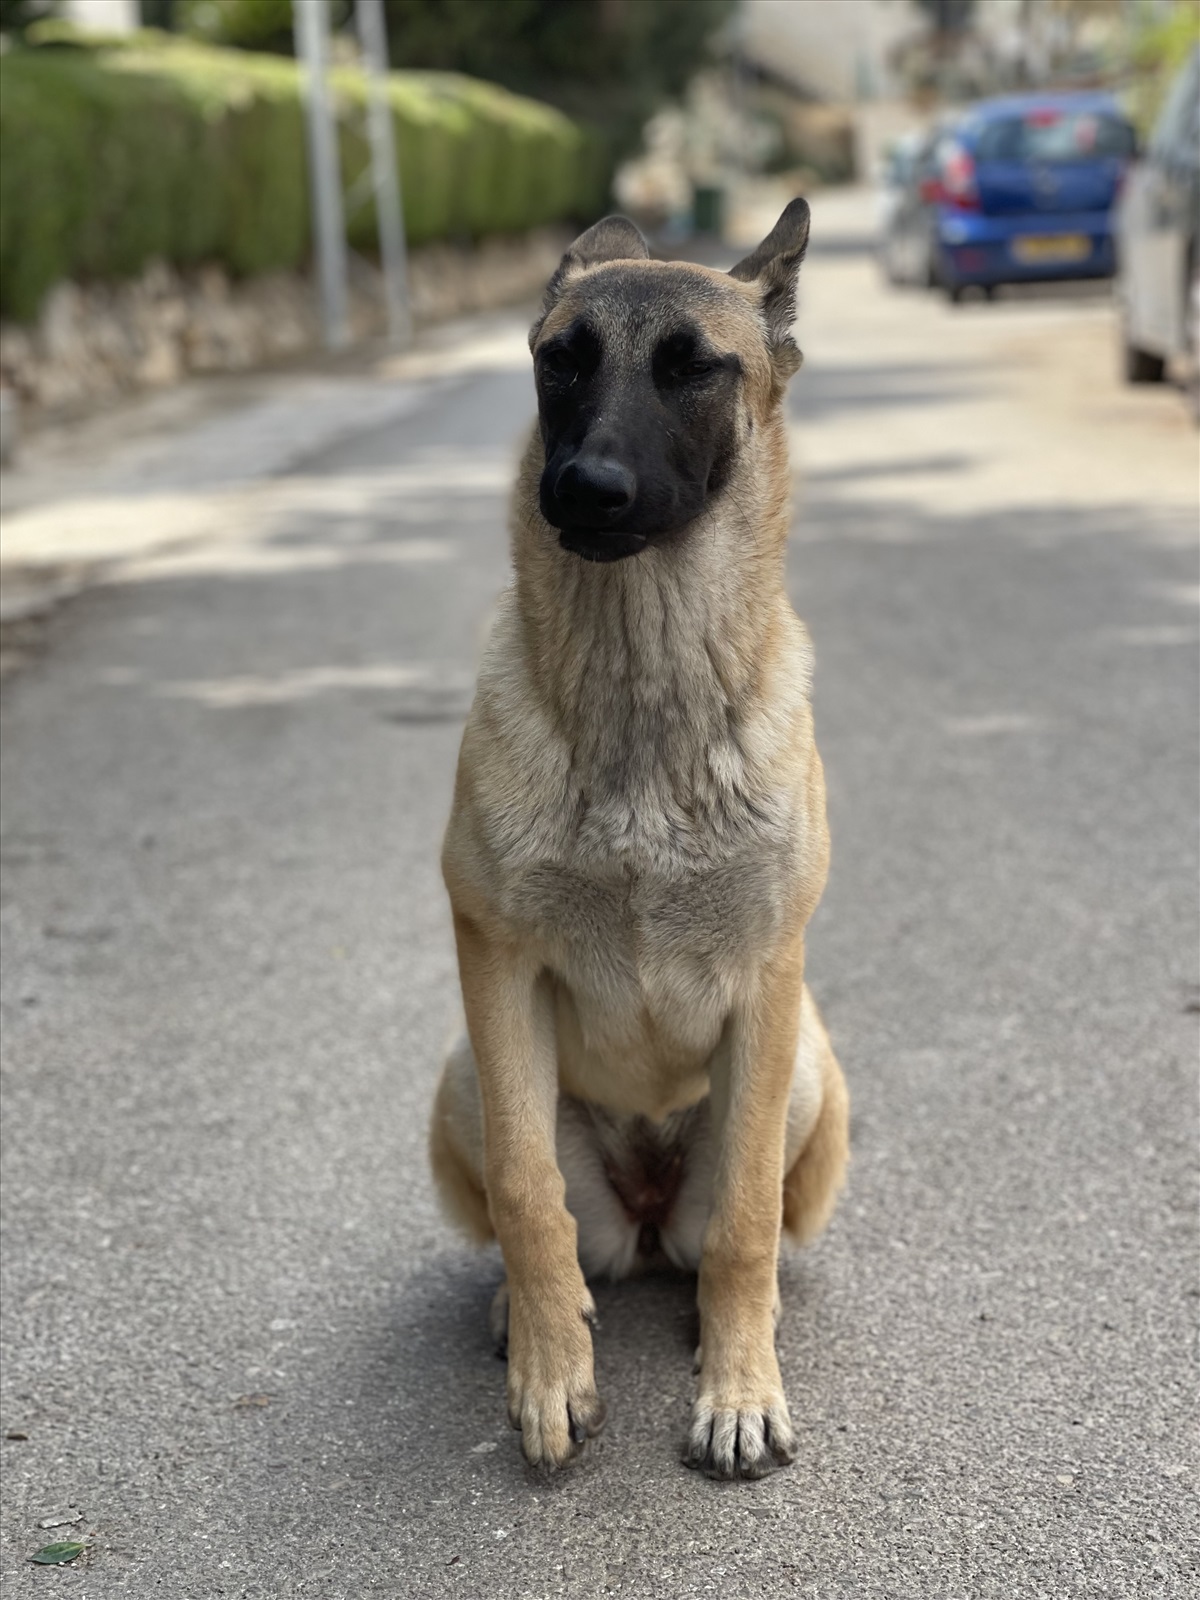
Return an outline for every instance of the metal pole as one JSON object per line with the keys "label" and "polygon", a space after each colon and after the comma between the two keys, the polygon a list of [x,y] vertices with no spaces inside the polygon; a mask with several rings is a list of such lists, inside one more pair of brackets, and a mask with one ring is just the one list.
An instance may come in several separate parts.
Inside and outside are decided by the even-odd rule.
{"label": "metal pole", "polygon": [[324,337],[329,349],[343,348],[349,341],[347,310],[347,265],[336,129],[329,99],[326,69],[329,53],[329,17],[327,0],[294,0],[293,13],[297,56],[304,62],[306,77],[306,109],[313,218]]}
{"label": "metal pole", "polygon": [[392,120],[386,96],[388,61],[383,0],[356,0],[356,21],[367,75],[368,95],[368,119],[372,173],[390,338],[403,345],[411,341],[412,328],[408,294],[406,246],[401,198],[401,187],[394,146]]}

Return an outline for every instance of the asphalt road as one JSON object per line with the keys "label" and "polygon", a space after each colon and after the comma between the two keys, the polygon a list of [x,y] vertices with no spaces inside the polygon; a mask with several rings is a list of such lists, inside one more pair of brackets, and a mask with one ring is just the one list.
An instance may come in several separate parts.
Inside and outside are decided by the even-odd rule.
{"label": "asphalt road", "polygon": [[[332,442],[307,432],[304,390],[274,400],[304,445],[255,482],[220,464],[263,418],[248,398],[168,429],[159,470],[43,497],[43,528],[136,524],[187,507],[178,544],[132,556],[55,618],[43,651],[5,686],[3,782],[3,1580],[7,1596],[153,1597],[667,1597],[1006,1600],[1194,1595],[1200,1536],[1196,1497],[1197,635],[1196,444],[1177,396],[1117,390],[1103,298],[1038,295],[953,310],[926,296],[885,291],[861,247],[861,210],[818,202],[800,326],[808,360],[793,389],[799,500],[789,581],[817,645],[816,720],[830,786],[833,875],[810,936],[809,968],[854,1095],[852,1185],[827,1237],[783,1266],[782,1366],[802,1447],[795,1466],[758,1485],[713,1485],[678,1464],[690,1397],[691,1287],[668,1278],[599,1290],[598,1375],[611,1420],[581,1466],[549,1482],[523,1468],[484,1323],[499,1259],[463,1248],[437,1214],[424,1153],[429,1100],[457,997],[436,855],[480,632],[505,571],[504,486],[533,402],[518,318],[441,364],[345,379],[349,420]],[[69,1570],[27,1564],[41,1543],[86,1536],[86,1562]],[[46,1533],[37,1523],[62,1510],[83,1519]]]}

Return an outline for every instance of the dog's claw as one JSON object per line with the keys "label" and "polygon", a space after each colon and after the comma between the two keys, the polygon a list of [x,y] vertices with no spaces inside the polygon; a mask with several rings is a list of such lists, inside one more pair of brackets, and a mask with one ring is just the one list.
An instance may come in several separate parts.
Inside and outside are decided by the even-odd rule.
{"label": "dog's claw", "polygon": [[794,1437],[785,1408],[776,1405],[767,1408],[717,1409],[697,1401],[683,1459],[685,1464],[714,1478],[727,1480],[738,1478],[752,1480],[764,1477],[777,1467],[789,1464],[795,1457]]}
{"label": "dog's claw", "polygon": [[598,1397],[593,1397],[589,1411],[582,1413],[577,1406],[568,1406],[568,1424],[569,1434],[574,1446],[581,1447],[601,1432],[605,1424],[607,1412],[606,1403]]}

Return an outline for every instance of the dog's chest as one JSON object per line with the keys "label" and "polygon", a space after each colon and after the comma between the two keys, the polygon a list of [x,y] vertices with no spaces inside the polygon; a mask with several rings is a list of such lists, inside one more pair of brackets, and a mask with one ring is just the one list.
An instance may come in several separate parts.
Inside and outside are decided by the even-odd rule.
{"label": "dog's chest", "polygon": [[668,1080],[693,1077],[711,1054],[735,1003],[774,944],[793,904],[806,857],[803,768],[790,754],[807,683],[804,660],[782,673],[776,701],[761,692],[735,707],[725,689],[715,644],[666,613],[652,629],[598,609],[596,618],[574,617],[573,649],[561,667],[571,678],[555,716],[535,688],[508,611],[500,620],[485,667],[472,732],[471,853],[478,885],[515,940],[533,951],[558,983],[563,1018],[589,1074],[628,1072],[631,1086],[659,1075],[664,1101],[675,1092]]}
{"label": "dog's chest", "polygon": [[650,1035],[667,1055],[688,1058],[710,1054],[743,978],[773,941],[793,875],[794,837],[779,806],[754,802],[732,784],[724,793],[710,786],[702,796],[668,784],[635,790],[571,785],[559,801],[530,806],[521,842],[513,841],[502,871],[504,908],[508,918],[542,949],[548,967],[568,990],[584,1047],[605,1056],[638,1049]]}

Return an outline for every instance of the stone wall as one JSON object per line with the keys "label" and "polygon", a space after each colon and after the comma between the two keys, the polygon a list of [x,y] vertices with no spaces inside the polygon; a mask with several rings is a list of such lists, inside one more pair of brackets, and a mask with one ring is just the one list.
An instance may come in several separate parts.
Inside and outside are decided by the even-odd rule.
{"label": "stone wall", "polygon": [[[24,409],[49,410],[88,405],[120,393],[170,384],[187,374],[259,367],[321,346],[318,305],[313,283],[300,275],[279,273],[235,282],[217,265],[183,273],[157,262],[135,280],[115,285],[60,284],[47,295],[36,326],[0,325],[0,383],[14,391]],[[557,264],[571,236],[558,227],[514,237],[489,239],[472,248],[440,244],[413,250],[409,262],[410,300],[416,325],[537,296]],[[352,338],[357,342],[383,333],[386,325],[381,274],[372,264],[352,256],[349,299]]]}

